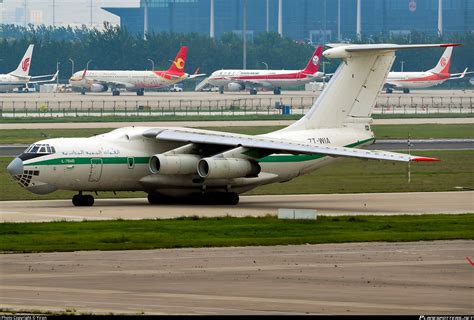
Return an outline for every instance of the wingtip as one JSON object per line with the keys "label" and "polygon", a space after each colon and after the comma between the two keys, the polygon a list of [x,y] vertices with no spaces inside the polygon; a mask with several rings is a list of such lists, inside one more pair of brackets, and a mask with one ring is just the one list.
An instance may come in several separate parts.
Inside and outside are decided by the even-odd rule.
{"label": "wingtip", "polygon": [[411,161],[418,162],[436,162],[441,161],[441,160],[437,158],[425,157],[413,157],[409,160]]}
{"label": "wingtip", "polygon": [[458,43],[451,43],[447,44],[443,44],[439,46],[441,47],[450,47],[461,46],[464,44]]}

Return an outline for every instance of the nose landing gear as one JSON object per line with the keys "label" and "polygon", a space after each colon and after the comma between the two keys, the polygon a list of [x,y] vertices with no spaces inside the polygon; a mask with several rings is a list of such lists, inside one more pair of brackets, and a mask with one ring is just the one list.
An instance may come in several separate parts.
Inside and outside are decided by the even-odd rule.
{"label": "nose landing gear", "polygon": [[74,206],[93,206],[94,202],[94,197],[90,195],[82,195],[82,192],[79,192],[79,194],[73,196],[72,201],[72,202]]}

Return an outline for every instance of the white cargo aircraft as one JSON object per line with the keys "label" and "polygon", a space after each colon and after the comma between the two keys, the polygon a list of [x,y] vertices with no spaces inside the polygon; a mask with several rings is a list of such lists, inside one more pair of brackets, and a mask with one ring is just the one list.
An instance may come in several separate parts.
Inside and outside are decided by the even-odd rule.
{"label": "white cargo aircraft", "polygon": [[[0,92],[8,92],[18,88],[19,89],[26,88],[25,91],[28,91],[28,84],[35,84],[51,82],[55,81],[58,75],[58,71],[53,75],[34,76],[34,77],[29,76],[29,72],[30,68],[34,45],[29,45],[25,53],[16,70],[11,72],[7,74],[0,74]],[[52,76],[52,79],[43,80],[39,80],[33,81],[31,80]]]}
{"label": "white cargo aircraft", "polygon": [[450,74],[449,71],[453,47],[451,46],[446,48],[443,54],[435,67],[425,72],[389,72],[386,81],[386,93],[391,93],[395,90],[401,90],[405,93],[409,93],[411,89],[417,89],[426,88],[438,85],[448,80],[461,79],[467,74],[473,73],[471,72],[467,72],[467,68],[461,73]]}
{"label": "white cargo aircraft", "polygon": [[308,61],[306,67],[300,70],[221,70],[213,72],[210,77],[204,80],[209,84],[213,86],[219,87],[220,93],[224,93],[224,87],[233,92],[249,89],[251,95],[257,94],[257,88],[261,87],[267,89],[273,89],[274,94],[280,94],[283,87],[297,86],[308,83],[317,79],[323,78],[324,74],[322,72],[318,72],[322,50],[322,46],[318,46]]}
{"label": "white cargo aircraft", "polygon": [[198,200],[207,203],[238,204],[239,194],[265,184],[287,181],[327,165],[341,157],[396,161],[437,161],[437,159],[383,151],[370,151],[357,148],[374,142],[374,135],[370,128],[372,110],[378,93],[395,58],[395,51],[401,49],[443,47],[452,45],[404,45],[384,44],[350,45],[330,45],[331,48],[323,53],[326,58],[339,58],[343,61],[326,87],[307,114],[290,126],[271,133],[255,136],[186,128],[128,127],[117,129],[105,134],[87,138],[64,138],[44,140],[34,143],[8,165],[7,170],[21,186],[34,193],[45,194],[60,189],[79,191],[72,201],[75,206],[91,206],[95,199],[83,192],[118,191],[144,191],[148,193],[148,199],[151,204],[173,201]]}
{"label": "white cargo aircraft", "polygon": [[104,92],[111,88],[113,96],[121,95],[119,89],[123,88],[127,90],[136,92],[138,96],[144,96],[144,89],[159,88],[171,86],[186,79],[191,79],[205,75],[196,73],[191,75],[184,72],[187,53],[187,46],[182,46],[168,70],[160,71],[107,70],[85,70],[76,72],[69,80],[70,86],[81,88],[81,93],[85,94],[86,90],[93,92]]}

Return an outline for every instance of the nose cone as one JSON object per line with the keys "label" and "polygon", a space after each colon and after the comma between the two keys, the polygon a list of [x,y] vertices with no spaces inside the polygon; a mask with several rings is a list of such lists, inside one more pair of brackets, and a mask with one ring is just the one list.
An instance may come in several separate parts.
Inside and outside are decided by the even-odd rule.
{"label": "nose cone", "polygon": [[8,171],[10,175],[14,176],[23,174],[23,161],[19,158],[15,158],[7,167],[7,171]]}

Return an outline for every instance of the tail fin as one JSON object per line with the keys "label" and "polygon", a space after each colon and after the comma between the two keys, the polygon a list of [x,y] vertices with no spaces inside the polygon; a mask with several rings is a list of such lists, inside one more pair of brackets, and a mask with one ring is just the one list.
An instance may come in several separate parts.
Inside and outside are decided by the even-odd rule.
{"label": "tail fin", "polygon": [[450,64],[453,48],[454,47],[447,47],[444,52],[437,64],[433,69],[429,70],[430,71],[434,73],[449,73]]}
{"label": "tail fin", "polygon": [[303,70],[302,72],[306,74],[313,74],[317,72],[318,72],[321,59],[321,57],[323,46],[319,45],[316,49],[311,57],[308,62],[306,66]]}
{"label": "tail fin", "polygon": [[327,86],[319,96],[305,116],[282,131],[292,131],[325,128],[339,128],[352,123],[364,124],[370,122],[370,118],[377,96],[383,85],[395,58],[395,50],[406,49],[453,46],[458,44],[439,44],[409,45],[379,44],[363,44],[361,45],[350,45],[334,46],[323,53],[326,58],[342,58],[342,62]]}
{"label": "tail fin", "polygon": [[10,73],[12,75],[20,77],[28,77],[31,63],[32,55],[34,46],[35,45],[31,44],[26,51],[16,70]]}
{"label": "tail fin", "polygon": [[187,46],[182,46],[179,51],[168,70],[168,72],[173,73],[184,73],[184,70],[187,52]]}

